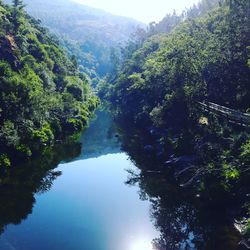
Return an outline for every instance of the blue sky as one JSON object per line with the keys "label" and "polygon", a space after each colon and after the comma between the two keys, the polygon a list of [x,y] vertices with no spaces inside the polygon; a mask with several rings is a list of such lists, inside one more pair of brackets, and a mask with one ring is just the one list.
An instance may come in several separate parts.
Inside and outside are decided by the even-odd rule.
{"label": "blue sky", "polygon": [[198,0],[73,0],[93,7],[100,8],[113,14],[130,17],[134,18],[145,23],[148,23],[152,21],[159,21],[168,13],[172,13],[173,9],[177,10],[179,12],[187,7],[189,7],[198,2]]}

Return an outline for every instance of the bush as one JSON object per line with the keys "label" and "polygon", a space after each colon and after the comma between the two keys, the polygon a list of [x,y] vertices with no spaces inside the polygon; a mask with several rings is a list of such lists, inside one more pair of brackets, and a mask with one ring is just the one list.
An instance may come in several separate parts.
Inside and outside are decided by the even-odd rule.
{"label": "bush", "polygon": [[11,166],[11,162],[7,154],[1,154],[0,157],[0,167],[10,167]]}
{"label": "bush", "polygon": [[67,122],[67,132],[71,133],[75,133],[80,131],[83,130],[83,124],[81,120],[82,119],[76,118],[70,118]]}
{"label": "bush", "polygon": [[244,164],[248,164],[250,161],[250,139],[248,142],[241,147],[242,151],[241,155],[240,155],[242,163]]}
{"label": "bush", "polygon": [[83,99],[83,92],[81,88],[76,84],[72,84],[68,86],[67,85],[67,89],[66,87],[68,93],[72,94],[73,97],[78,101],[82,101]]}
{"label": "bush", "polygon": [[18,135],[18,133],[15,127],[14,123],[8,120],[3,123],[3,124],[0,128],[0,141],[5,144],[9,146],[14,146],[18,145],[20,139]]}
{"label": "bush", "polygon": [[52,143],[54,139],[54,135],[49,124],[47,123],[39,130],[35,130],[33,133],[33,138],[35,142],[39,143],[39,145],[44,145],[50,144]]}
{"label": "bush", "polygon": [[31,150],[27,145],[21,144],[22,145],[18,145],[16,148],[16,149],[22,156],[26,157],[30,157],[32,154]]}

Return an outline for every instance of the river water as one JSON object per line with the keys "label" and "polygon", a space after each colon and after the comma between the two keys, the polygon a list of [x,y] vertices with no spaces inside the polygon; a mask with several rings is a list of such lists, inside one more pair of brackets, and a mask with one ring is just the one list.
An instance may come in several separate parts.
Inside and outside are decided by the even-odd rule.
{"label": "river water", "polygon": [[190,192],[184,192],[176,187],[160,174],[149,171],[139,170],[127,154],[120,149],[120,145],[110,129],[110,119],[100,112],[98,117],[91,125],[82,138],[83,148],[80,144],[70,145],[58,150],[54,154],[50,152],[36,162],[27,166],[25,171],[20,169],[8,174],[1,180],[0,195],[1,199],[0,206],[0,250],[126,250],[181,249],[194,249],[223,250],[238,249],[239,236],[225,216],[224,204],[215,210],[212,206],[204,207],[197,197]]}
{"label": "river water", "polygon": [[[139,187],[125,184],[128,178],[128,170],[136,170],[136,168],[125,153],[120,151],[120,147],[115,138],[106,136],[108,132],[107,124],[102,124],[103,128],[97,133],[98,125],[94,121],[82,139],[85,144],[80,155],[76,158],[59,164],[52,172],[59,173],[57,178],[51,183],[52,187],[46,192],[34,193],[34,203],[28,216],[17,225],[13,225],[14,220],[9,224],[5,225],[0,240],[0,250],[7,250],[83,250],[147,250],[152,249],[151,242],[158,234],[153,226],[150,217],[150,206],[149,201],[142,201],[139,196]],[[5,202],[14,204],[13,206],[25,206],[26,198],[22,200],[23,192],[32,190],[22,190],[22,194],[14,195],[12,199]],[[15,212],[15,207],[11,208],[10,213]],[[4,215],[8,217],[8,211],[4,211]]]}
{"label": "river water", "polygon": [[33,209],[33,213],[24,221],[19,226],[9,225],[1,238],[0,245],[0,249],[40,250],[49,249],[75,249],[98,250],[121,249],[119,250],[135,249],[136,244],[142,244],[141,242],[150,249],[150,242],[157,234],[150,221],[149,212],[149,203],[146,201],[140,201],[138,193],[138,187],[128,187],[125,183],[127,176],[126,169],[134,168],[133,164],[128,159],[127,155],[123,153],[110,154],[96,158],[76,161],[59,165],[57,169],[63,174],[55,181],[50,191],[44,194],[35,196],[36,202]]}

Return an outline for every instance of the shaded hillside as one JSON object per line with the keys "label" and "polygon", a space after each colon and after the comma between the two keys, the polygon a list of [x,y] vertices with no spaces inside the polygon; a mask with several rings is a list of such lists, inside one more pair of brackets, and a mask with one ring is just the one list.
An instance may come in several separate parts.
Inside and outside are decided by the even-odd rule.
{"label": "shaded hillside", "polygon": [[136,30],[137,26],[142,24],[132,19],[113,15],[98,9],[93,8],[76,3],[70,0],[57,0],[53,1],[47,0],[25,0],[27,11],[33,16],[41,20],[43,24],[58,35],[60,35],[66,47],[70,53],[75,54],[80,65],[88,68],[88,71],[84,71],[93,79],[96,71],[101,76],[107,73],[112,69],[112,63],[110,59],[110,49],[115,46],[128,40],[131,34]]}
{"label": "shaded hillside", "polygon": [[[205,112],[198,107],[197,103],[206,101],[240,111],[248,114],[250,105],[250,70],[249,66],[250,10],[250,2],[245,0],[236,0],[234,1],[222,1],[218,7],[201,17],[198,12],[197,18],[188,18],[173,24],[169,30],[156,30],[156,35],[148,38],[134,50],[129,50],[132,46],[127,48],[128,53],[116,76],[113,77],[113,84],[103,84],[100,96],[106,98],[110,101],[115,119],[123,134],[134,135],[130,143],[136,142],[143,148],[146,154],[155,154],[157,160],[161,161],[162,168],[172,171],[172,178],[176,178],[182,187],[190,187],[203,192],[215,193],[221,190],[229,195],[238,197],[246,203],[249,210],[249,188],[250,138],[249,129],[242,126],[242,121],[238,124],[232,124],[230,117],[221,117],[213,113]],[[242,227],[249,231],[249,227]]]}
{"label": "shaded hillside", "polygon": [[97,104],[97,100],[93,95],[88,82],[84,75],[78,72],[77,67],[74,60],[70,60],[59,45],[57,40],[53,37],[34,19],[27,14],[21,1],[16,1],[13,6],[3,4],[0,0],[0,167],[7,166],[41,152],[43,148],[49,145],[53,145],[56,140],[60,140],[79,132],[86,126],[89,119]]}

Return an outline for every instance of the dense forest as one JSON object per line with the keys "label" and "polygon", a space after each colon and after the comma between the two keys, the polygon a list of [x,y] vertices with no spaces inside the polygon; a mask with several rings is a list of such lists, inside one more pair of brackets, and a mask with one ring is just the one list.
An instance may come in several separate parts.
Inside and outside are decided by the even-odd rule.
{"label": "dense forest", "polygon": [[[116,120],[124,128],[131,128],[139,130],[148,130],[159,135],[159,139],[168,151],[172,152],[191,153],[199,145],[203,145],[204,132],[210,134],[206,137],[229,137],[232,130],[226,121],[219,121],[215,116],[213,120],[208,117],[203,117],[203,113],[197,107],[197,101],[210,101],[248,113],[249,103],[249,82],[250,72],[248,63],[249,29],[249,1],[234,1],[229,3],[224,3],[204,17],[196,19],[190,18],[182,22],[170,34],[149,36],[139,49],[131,52],[129,46],[127,53],[131,53],[124,61],[113,84],[103,86],[104,90],[100,87],[100,96],[104,98],[106,93],[114,110]],[[240,154],[246,156],[247,140],[243,143],[240,148],[244,151]],[[228,160],[223,153],[223,161]],[[183,147],[183,143],[188,144]]]}
{"label": "dense forest", "polygon": [[[111,71],[114,66],[114,62],[113,58],[120,45],[125,43],[136,30],[137,28],[146,26],[138,21],[125,17],[118,16],[110,14],[102,10],[89,7],[70,0],[56,0],[52,1],[48,0],[25,0],[24,2],[26,6],[25,8],[30,15],[41,20],[42,24],[56,34],[61,44],[71,56],[75,57],[80,67],[80,71],[86,74],[92,81],[93,87],[97,84],[100,77],[103,77]],[[6,0],[7,4],[11,2],[11,0]]]}
{"label": "dense forest", "polygon": [[237,0],[233,1],[204,1],[180,15],[168,15],[160,24],[151,24],[151,28],[146,32],[142,32],[137,42],[128,44],[123,50],[124,56],[117,70],[116,75],[99,85],[99,96],[109,102],[116,122],[123,137],[125,148],[131,148],[140,146],[144,156],[148,154],[155,155],[153,162],[160,162],[156,168],[160,167],[161,171],[170,171],[182,187],[193,186],[197,191],[206,193],[208,200],[220,190],[226,195],[240,197],[245,208],[248,203],[249,185],[250,137],[248,127],[233,123],[229,119],[201,109],[199,104],[207,101],[245,113],[249,112],[250,98],[250,67],[249,63],[250,27],[250,3],[246,0]]}
{"label": "dense forest", "polygon": [[39,22],[27,14],[24,10],[23,2],[19,0],[14,0],[12,6],[6,5],[0,1],[0,89],[0,167],[8,166],[20,160],[34,155],[43,148],[81,131],[86,126],[91,114],[95,109],[98,103],[97,98],[93,94],[86,77],[78,71],[76,61],[67,57],[64,51],[60,48],[59,43],[47,30],[40,26]]}
{"label": "dense forest", "polygon": [[[220,218],[230,217],[230,230],[236,226],[243,236],[242,244],[248,247],[250,236],[250,130],[250,0],[204,0],[179,14],[174,11],[158,23],[150,23],[146,29],[137,21],[113,15],[66,0],[46,1],[20,0],[6,1],[0,0],[0,170],[1,194],[6,204],[0,204],[0,210],[6,217],[0,218],[0,234],[9,223],[18,223],[29,214],[35,201],[34,194],[49,190],[53,182],[61,173],[53,169],[63,160],[96,157],[109,153],[120,153],[120,143],[140,173],[131,172],[127,184],[138,184],[142,197],[149,197],[153,205],[151,213],[161,235],[152,242],[156,249],[183,249],[183,242],[193,232],[197,249],[227,249],[228,240],[221,241],[219,224]],[[89,134],[82,136],[80,142],[75,140],[87,126],[100,102],[111,113],[113,120],[100,110],[96,112],[97,118]],[[237,120],[230,119],[235,115],[242,117]],[[221,242],[222,246],[214,246],[214,242]],[[41,25],[51,28],[55,35]],[[235,247],[239,239],[233,239]],[[36,162],[40,167],[34,169]],[[7,215],[13,210],[12,216]]]}

